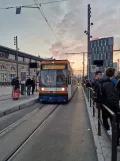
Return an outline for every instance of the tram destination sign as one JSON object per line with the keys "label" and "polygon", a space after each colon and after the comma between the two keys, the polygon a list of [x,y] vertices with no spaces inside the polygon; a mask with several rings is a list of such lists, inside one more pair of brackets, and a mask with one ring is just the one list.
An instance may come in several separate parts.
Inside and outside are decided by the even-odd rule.
{"label": "tram destination sign", "polygon": [[41,70],[62,70],[66,69],[66,65],[64,64],[43,64],[45,65],[41,65]]}

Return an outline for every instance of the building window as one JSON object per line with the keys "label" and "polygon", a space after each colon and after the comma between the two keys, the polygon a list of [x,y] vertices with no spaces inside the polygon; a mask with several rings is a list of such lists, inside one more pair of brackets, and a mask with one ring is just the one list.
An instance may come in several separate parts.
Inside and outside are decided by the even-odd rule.
{"label": "building window", "polygon": [[103,54],[101,52],[101,60],[103,60]]}
{"label": "building window", "polygon": [[15,67],[13,66],[11,66],[11,70],[14,71],[15,71]]}
{"label": "building window", "polygon": [[5,53],[4,52],[0,52],[0,57],[5,57]]}
{"label": "building window", "polygon": [[6,74],[4,73],[0,73],[0,82],[6,82]]}
{"label": "building window", "polygon": [[106,59],[106,53],[104,53],[104,59]]}
{"label": "building window", "polygon": [[12,80],[12,79],[16,77],[16,74],[10,74],[9,79],[11,82]]}
{"label": "building window", "polygon": [[35,60],[31,59],[31,62],[37,62]]}
{"label": "building window", "polygon": [[25,58],[24,60],[27,64],[28,62],[29,64],[30,60],[29,58]]}
{"label": "building window", "polygon": [[92,47],[92,41],[90,43],[91,45],[91,49]]}
{"label": "building window", "polygon": [[101,46],[103,46],[103,40],[101,38]]}
{"label": "building window", "polygon": [[18,56],[18,61],[24,62],[23,61],[23,57]]}
{"label": "building window", "polygon": [[98,46],[96,45],[96,41],[94,41],[94,47]]}
{"label": "building window", "polygon": [[6,70],[6,67],[3,65],[1,65],[0,68],[2,70]]}
{"label": "building window", "polygon": [[97,60],[99,60],[99,54],[97,54]]}
{"label": "building window", "polygon": [[106,46],[106,52],[108,52],[108,46]]}
{"label": "building window", "polygon": [[9,54],[9,55],[8,59],[15,60],[15,55],[13,54]]}

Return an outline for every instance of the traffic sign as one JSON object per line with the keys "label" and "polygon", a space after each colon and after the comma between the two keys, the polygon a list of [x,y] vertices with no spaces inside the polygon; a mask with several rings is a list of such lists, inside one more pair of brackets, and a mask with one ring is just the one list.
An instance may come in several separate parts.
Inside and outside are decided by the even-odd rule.
{"label": "traffic sign", "polygon": [[91,72],[94,72],[92,73],[96,72],[97,68],[97,66],[95,65],[91,65]]}

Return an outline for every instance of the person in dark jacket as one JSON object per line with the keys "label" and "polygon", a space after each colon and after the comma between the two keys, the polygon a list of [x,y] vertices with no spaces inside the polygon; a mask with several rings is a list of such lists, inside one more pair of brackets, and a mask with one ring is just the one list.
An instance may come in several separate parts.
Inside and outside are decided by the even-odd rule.
{"label": "person in dark jacket", "polygon": [[[105,76],[102,80],[101,78],[100,84],[100,88],[103,90],[101,90],[102,92],[102,96],[99,97],[102,97],[101,104],[103,104],[107,106],[109,108],[116,114],[119,112],[120,112],[119,105],[119,101],[117,93],[113,84],[111,81],[112,77],[113,78],[115,74],[115,69],[113,68],[108,68],[106,71],[106,78]],[[108,123],[108,118],[110,118],[111,123],[112,121],[112,119],[110,114],[103,108],[102,107],[102,112],[103,124],[105,128],[108,132],[108,134],[112,135],[111,134],[110,125]]]}
{"label": "person in dark jacket", "polygon": [[17,78],[13,78],[12,83],[11,81],[12,88],[13,86],[12,91],[12,97],[13,95],[13,94],[16,89],[20,89],[19,77],[15,77]]}
{"label": "person in dark jacket", "polygon": [[27,90],[27,95],[30,95],[31,88],[32,84],[32,80],[29,78],[31,77],[29,77],[26,82]]}
{"label": "person in dark jacket", "polygon": [[91,87],[91,85],[89,81],[90,80],[86,80],[86,86],[87,88]]}
{"label": "person in dark jacket", "polygon": [[91,85],[94,91],[93,98],[96,103],[96,105],[97,109],[100,105],[100,101],[99,103],[98,96],[97,97],[98,93],[97,91],[100,83],[100,79],[102,78],[102,72],[100,71],[96,71],[95,75],[95,79],[92,80]]}
{"label": "person in dark jacket", "polygon": [[34,94],[35,86],[35,80],[33,76],[32,83],[32,94]]}
{"label": "person in dark jacket", "polygon": [[116,78],[118,80],[116,85],[116,89],[118,93],[119,101],[120,99],[120,75],[118,74]]}
{"label": "person in dark jacket", "polygon": [[95,79],[92,80],[91,85],[94,90],[95,91],[98,86],[100,82],[100,80],[102,77],[102,72],[100,71],[96,71],[95,75]]}

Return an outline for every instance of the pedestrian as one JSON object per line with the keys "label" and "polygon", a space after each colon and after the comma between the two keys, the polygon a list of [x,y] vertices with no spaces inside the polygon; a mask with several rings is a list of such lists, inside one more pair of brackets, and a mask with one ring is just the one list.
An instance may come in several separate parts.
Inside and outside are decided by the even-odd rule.
{"label": "pedestrian", "polygon": [[35,80],[33,76],[32,83],[32,94],[34,94],[35,86]]}
{"label": "pedestrian", "polygon": [[98,95],[98,88],[100,83],[100,79],[101,79],[103,75],[101,71],[96,71],[95,76],[96,77],[92,80],[91,85],[94,91],[93,96],[93,100],[96,102],[96,106],[97,108],[100,107],[100,101]]}
{"label": "pedestrian", "polygon": [[90,81],[88,80],[86,80],[86,88],[92,87],[91,86]]}
{"label": "pedestrian", "polygon": [[13,97],[13,93],[16,92],[14,91],[18,89],[19,91],[20,88],[19,77],[16,77],[15,79],[14,77],[11,83],[11,84],[13,87],[12,91],[12,95]]}
{"label": "pedestrian", "polygon": [[32,83],[32,81],[29,76],[26,82],[27,91],[27,95],[30,95]]}
{"label": "pedestrian", "polygon": [[13,96],[13,95],[15,88],[14,89],[15,85],[15,78],[13,78],[11,82],[12,88],[12,98]]}
{"label": "pedestrian", "polygon": [[19,77],[16,77],[12,82],[13,88],[12,97],[14,100],[18,100],[20,95],[20,86]]}
{"label": "pedestrian", "polygon": [[120,74],[118,74],[116,78],[117,80],[116,88],[118,95],[120,101]]}
{"label": "pedestrian", "polygon": [[[116,91],[114,86],[111,80],[115,77],[115,69],[111,67],[106,70],[106,76],[101,79],[100,81],[99,92],[99,96],[101,104],[104,104],[105,105],[113,111],[116,115],[117,117],[117,113],[120,112],[119,105],[119,101],[117,91]],[[108,111],[107,111],[103,106],[102,111],[103,124],[109,135],[111,135],[112,134],[109,123],[108,122],[108,117],[112,123],[112,118]]]}

